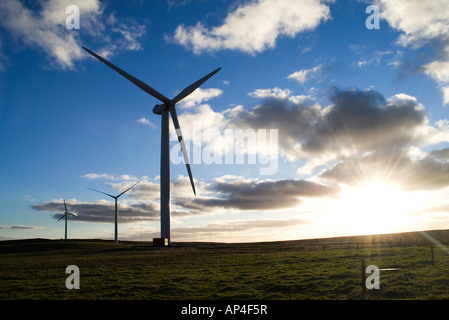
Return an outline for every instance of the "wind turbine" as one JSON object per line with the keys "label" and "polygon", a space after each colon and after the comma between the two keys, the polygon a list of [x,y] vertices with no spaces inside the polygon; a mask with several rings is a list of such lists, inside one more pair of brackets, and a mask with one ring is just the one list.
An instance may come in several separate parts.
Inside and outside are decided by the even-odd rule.
{"label": "wind turbine", "polygon": [[176,97],[171,100],[166,97],[148,85],[124,71],[90,50],[83,46],[83,49],[96,58],[126,78],[147,93],[164,103],[153,107],[153,113],[162,116],[161,123],[161,139],[160,190],[161,230],[161,238],[166,239],[170,245],[170,175],[169,136],[169,113],[170,113],[174,124],[183,155],[192,188],[196,196],[196,192],[190,166],[175,107],[177,103],[189,95],[201,85],[220,70],[221,68],[216,69],[184,89]]}
{"label": "wind turbine", "polygon": [[100,191],[95,189],[89,188],[88,189],[104,194],[111,197],[115,199],[115,243],[118,243],[118,198],[125,193],[135,186],[136,184],[140,182],[141,181],[138,181],[130,187],[116,196]]}
{"label": "wind turbine", "polygon": [[68,215],[70,215],[74,217],[76,217],[75,215],[69,212],[68,213],[67,207],[64,199],[64,203],[65,211],[64,215],[60,217],[57,221],[58,222],[63,218],[65,217],[65,240],[67,240],[67,221]]}

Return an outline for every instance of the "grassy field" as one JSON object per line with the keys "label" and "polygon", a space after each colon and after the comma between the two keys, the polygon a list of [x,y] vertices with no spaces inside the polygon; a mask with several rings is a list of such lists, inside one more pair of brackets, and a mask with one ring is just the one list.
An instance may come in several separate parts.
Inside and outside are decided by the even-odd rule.
{"label": "grassy field", "polygon": [[[278,299],[286,300],[321,299],[449,299],[449,255],[446,247],[434,244],[434,265],[431,260],[431,242],[419,232],[406,234],[244,244],[179,243],[170,248],[153,248],[150,243],[136,242],[115,243],[98,240],[47,240],[41,239],[0,242],[0,299],[36,299],[41,300],[81,299],[85,300],[110,299],[154,300],[205,299],[261,299],[265,300]],[[365,259],[366,266],[375,265],[381,268],[400,268],[400,271],[380,271],[380,289],[368,290],[363,296],[361,282],[361,259]],[[70,265],[77,265],[80,271],[80,290],[68,290],[65,285],[66,277],[65,268]],[[443,245],[449,241],[449,231],[434,231],[431,236]]]}

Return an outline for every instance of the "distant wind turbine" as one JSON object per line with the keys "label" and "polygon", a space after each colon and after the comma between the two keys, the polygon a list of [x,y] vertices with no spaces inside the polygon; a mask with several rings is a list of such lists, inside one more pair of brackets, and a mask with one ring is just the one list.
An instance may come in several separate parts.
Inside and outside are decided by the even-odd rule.
{"label": "distant wind turbine", "polygon": [[115,243],[118,243],[118,198],[125,193],[135,186],[136,184],[140,182],[141,181],[138,181],[130,187],[116,196],[100,191],[95,189],[89,188],[88,189],[104,194],[111,197],[115,199]]}
{"label": "distant wind turbine", "polygon": [[160,206],[161,214],[161,238],[166,239],[170,245],[170,170],[169,139],[169,113],[170,113],[174,124],[183,155],[192,188],[196,196],[196,192],[194,183],[184,141],[182,135],[175,107],[177,103],[189,95],[201,85],[220,70],[221,68],[216,69],[184,89],[176,97],[171,100],[166,97],[148,85],[119,68],[87,48],[83,47],[84,50],[123,76],[147,93],[164,103],[156,106],[152,109],[154,114],[162,115],[161,123],[161,156],[160,173],[161,177],[160,182],[160,192],[161,202]]}
{"label": "distant wind turbine", "polygon": [[63,218],[65,217],[65,240],[67,240],[67,221],[68,215],[70,215],[74,217],[76,217],[75,215],[69,212],[68,213],[67,207],[64,199],[64,203],[65,211],[64,215],[60,217],[57,221],[58,222]]}

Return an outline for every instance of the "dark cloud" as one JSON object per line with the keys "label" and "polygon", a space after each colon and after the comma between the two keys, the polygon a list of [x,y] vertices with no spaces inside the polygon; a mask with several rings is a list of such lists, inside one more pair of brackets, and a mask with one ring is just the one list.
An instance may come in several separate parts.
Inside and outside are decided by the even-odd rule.
{"label": "dark cloud", "polygon": [[212,198],[199,197],[191,198],[179,198],[175,200],[175,203],[185,208],[201,211],[202,210],[210,210],[216,207],[237,209],[244,210],[273,210],[291,207],[299,204],[302,197],[317,197],[334,195],[338,191],[334,188],[305,180],[298,180],[290,179],[288,180],[260,181],[247,181],[217,182],[210,187],[215,191],[216,196]]}
{"label": "dark cloud", "polygon": [[365,90],[349,89],[345,90],[333,89],[330,97],[331,105],[323,108],[310,98],[303,97],[267,95],[261,105],[249,110],[242,109],[233,114],[232,122],[236,127],[245,128],[271,128],[279,130],[279,148],[283,154],[293,159],[305,159],[309,160],[322,159],[324,163],[344,157],[378,149],[399,148],[414,143],[418,143],[426,138],[420,130],[429,123],[424,108],[415,98],[402,94],[398,95],[391,99],[386,99],[379,93],[373,90]]}
{"label": "dark cloud", "polygon": [[[75,221],[96,222],[103,222],[110,223],[114,222],[115,204],[114,202],[104,202],[84,203],[77,202],[73,203],[67,203],[68,211],[75,214],[77,218],[70,217],[68,218]],[[160,215],[159,205],[154,203],[139,203],[128,205],[122,204],[119,202],[118,207],[119,223],[126,223],[137,222],[141,220],[151,221],[158,220]],[[61,208],[61,203],[57,201],[52,201],[41,204],[32,205],[32,208],[39,211],[46,211],[55,212],[52,217],[55,219],[59,219],[63,214]]]}
{"label": "dark cloud", "polygon": [[316,126],[315,132],[319,142],[317,146],[313,144],[307,147],[313,149],[329,149],[330,145],[334,143],[336,139],[341,139],[344,143],[349,142],[358,150],[363,151],[367,149],[403,146],[417,139],[413,134],[415,128],[425,125],[427,121],[424,109],[420,107],[416,100],[409,98],[398,98],[393,101],[387,102],[381,94],[372,90],[363,91],[357,90],[337,90],[331,98],[333,105],[323,115],[323,122]]}

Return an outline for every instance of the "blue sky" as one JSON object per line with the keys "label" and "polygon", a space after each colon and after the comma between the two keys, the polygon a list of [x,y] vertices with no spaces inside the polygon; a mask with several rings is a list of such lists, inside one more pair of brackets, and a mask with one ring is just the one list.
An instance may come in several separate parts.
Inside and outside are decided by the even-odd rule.
{"label": "blue sky", "polygon": [[[78,218],[69,221],[69,238],[113,238],[113,200],[86,188],[90,187],[116,195],[138,180],[142,182],[119,199],[119,240],[150,240],[159,235],[160,116],[151,113],[158,101],[82,50],[84,45],[172,99],[182,89],[218,67],[223,69],[177,106],[180,124],[186,138],[198,195],[192,193],[175,136],[171,138],[172,241],[264,241],[449,228],[449,123],[447,113],[449,101],[449,6],[448,1],[392,0],[367,1],[271,0],[248,1],[168,0],[147,1],[53,0],[35,2],[8,0],[0,2],[0,200],[0,239],[61,238],[64,234],[63,222],[56,223],[64,209],[62,199]],[[243,149],[232,149],[232,164],[221,153],[227,137],[234,144],[243,132],[253,134]],[[65,21],[74,13],[65,9],[72,4],[79,8],[79,29],[68,29]],[[366,21],[374,11],[365,12],[370,4],[379,8],[379,28],[367,29]],[[271,165],[268,175],[260,173]]]}

